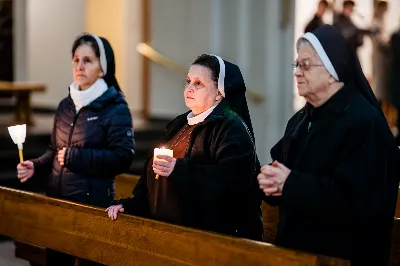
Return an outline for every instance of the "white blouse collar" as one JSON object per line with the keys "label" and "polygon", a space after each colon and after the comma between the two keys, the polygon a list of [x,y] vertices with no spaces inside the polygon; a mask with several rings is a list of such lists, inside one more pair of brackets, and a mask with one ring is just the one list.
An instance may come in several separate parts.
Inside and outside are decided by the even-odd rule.
{"label": "white blouse collar", "polygon": [[219,103],[220,102],[216,103],[216,104],[205,111],[195,116],[193,113],[194,112],[190,112],[187,117],[188,123],[190,125],[195,125],[199,123],[204,121],[211,113],[214,109]]}

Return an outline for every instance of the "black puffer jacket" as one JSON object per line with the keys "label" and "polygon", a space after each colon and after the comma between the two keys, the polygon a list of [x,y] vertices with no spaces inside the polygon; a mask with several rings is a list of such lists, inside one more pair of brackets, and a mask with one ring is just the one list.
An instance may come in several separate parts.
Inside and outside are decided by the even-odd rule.
{"label": "black puffer jacket", "polygon": [[[130,166],[133,158],[133,131],[131,114],[123,95],[112,86],[104,94],[76,113],[75,106],[70,96],[62,100],[56,112],[53,131],[50,146],[44,155],[37,159],[33,160],[36,175],[46,176],[50,174],[47,184],[47,195],[73,201],[106,207],[113,200],[114,190],[114,175],[127,171]],[[65,154],[65,165],[61,166],[57,159],[57,150],[67,147]]]}

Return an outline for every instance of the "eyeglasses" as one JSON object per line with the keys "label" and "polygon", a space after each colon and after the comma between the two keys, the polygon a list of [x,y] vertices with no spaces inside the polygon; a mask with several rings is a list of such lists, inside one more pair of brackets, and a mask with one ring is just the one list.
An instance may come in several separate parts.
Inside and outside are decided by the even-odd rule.
{"label": "eyeglasses", "polygon": [[313,64],[306,60],[304,61],[301,62],[301,63],[297,61],[295,61],[292,63],[293,69],[293,71],[296,71],[297,67],[298,68],[299,66],[302,71],[307,71],[313,66],[325,66],[322,64]]}

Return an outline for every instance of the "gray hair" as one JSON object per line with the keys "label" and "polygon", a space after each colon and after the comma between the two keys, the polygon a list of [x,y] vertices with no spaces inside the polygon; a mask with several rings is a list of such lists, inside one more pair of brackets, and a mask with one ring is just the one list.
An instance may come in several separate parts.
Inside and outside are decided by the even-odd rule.
{"label": "gray hair", "polygon": [[320,57],[315,49],[309,40],[305,39],[307,38],[300,37],[297,42],[296,45],[297,52],[299,52],[300,49],[306,46],[308,46],[312,48],[313,52],[319,60],[319,61],[323,62],[322,61]]}
{"label": "gray hair", "polygon": [[311,43],[306,39],[301,37],[302,38],[299,38],[296,44],[297,53],[300,49],[301,48],[305,46],[310,46],[312,47]]}

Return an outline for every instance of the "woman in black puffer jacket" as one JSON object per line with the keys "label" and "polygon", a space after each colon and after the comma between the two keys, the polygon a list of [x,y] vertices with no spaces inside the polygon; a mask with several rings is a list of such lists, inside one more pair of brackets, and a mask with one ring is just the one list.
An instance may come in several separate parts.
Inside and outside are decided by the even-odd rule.
{"label": "woman in black puffer jacket", "polygon": [[67,200],[104,207],[108,205],[113,199],[114,191],[114,176],[128,170],[133,158],[133,137],[132,120],[129,108],[115,78],[115,64],[113,51],[107,40],[91,34],[81,35],[74,43],[72,49],[74,81],[69,88],[69,95],[61,101],[56,112],[51,142],[47,151],[39,158],[21,163],[17,166],[19,179],[24,182],[33,176],[49,176],[46,189],[47,195]]}
{"label": "woman in black puffer jacket", "polygon": [[[43,177],[48,176],[46,195],[58,198],[103,207],[108,206],[113,199],[114,193],[114,176],[129,169],[133,158],[133,137],[132,118],[128,106],[115,78],[115,64],[113,51],[109,43],[106,39],[90,34],[84,34],[75,41],[72,49],[74,81],[69,88],[69,95],[61,101],[56,112],[50,146],[46,152],[39,158],[21,163],[17,166],[18,176],[22,183],[33,177]],[[47,250],[47,265],[74,265],[74,257],[51,250]]]}

